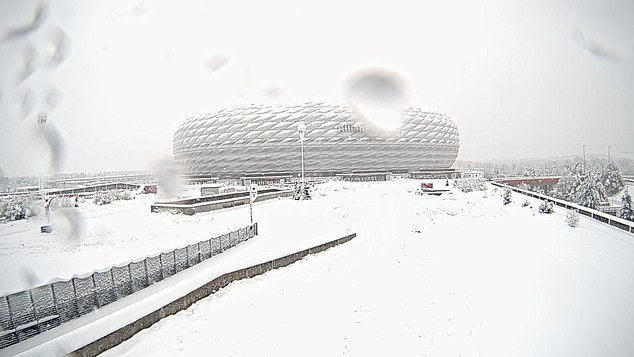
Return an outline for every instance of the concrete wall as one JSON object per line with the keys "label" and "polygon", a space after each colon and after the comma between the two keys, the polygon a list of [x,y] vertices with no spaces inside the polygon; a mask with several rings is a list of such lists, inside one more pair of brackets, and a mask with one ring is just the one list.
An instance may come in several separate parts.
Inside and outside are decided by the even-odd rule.
{"label": "concrete wall", "polygon": [[[156,212],[167,211],[189,215],[193,215],[198,213],[244,205],[249,204],[250,201],[249,192],[236,192],[228,195],[241,195],[245,197],[236,197],[213,201],[188,204],[158,203],[153,203],[151,206],[151,212]],[[274,190],[274,192],[270,192],[259,194],[257,198],[254,202],[258,202],[272,199],[292,196],[293,192],[292,190]]]}
{"label": "concrete wall", "polygon": [[73,352],[75,354],[79,356],[95,356],[117,345],[130,338],[138,332],[154,324],[163,318],[188,308],[194,303],[214,293],[220,289],[225,287],[234,281],[253,277],[264,273],[270,270],[275,269],[289,265],[301,259],[310,254],[315,254],[340,244],[347,242],[356,237],[354,233],[338,239],[295,253],[259,264],[224,274],[182,297],[143,317],[132,323],[127,325],[112,333]]}

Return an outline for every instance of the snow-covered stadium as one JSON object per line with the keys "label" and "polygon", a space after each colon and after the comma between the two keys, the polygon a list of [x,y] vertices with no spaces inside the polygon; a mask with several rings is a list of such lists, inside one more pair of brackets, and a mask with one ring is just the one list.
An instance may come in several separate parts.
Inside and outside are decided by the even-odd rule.
{"label": "snow-covered stadium", "polygon": [[455,161],[459,147],[458,129],[453,121],[444,115],[408,107],[403,113],[399,128],[386,132],[359,117],[346,107],[319,103],[306,103],[293,106],[246,105],[221,110],[215,113],[197,116],[187,119],[176,131],[173,144],[174,158],[180,163],[187,174],[230,176],[281,173],[297,173],[300,169],[301,156],[298,123],[302,122],[307,126],[303,144],[305,168],[307,173],[315,175],[369,171],[381,171],[404,172],[408,171],[451,168]]}

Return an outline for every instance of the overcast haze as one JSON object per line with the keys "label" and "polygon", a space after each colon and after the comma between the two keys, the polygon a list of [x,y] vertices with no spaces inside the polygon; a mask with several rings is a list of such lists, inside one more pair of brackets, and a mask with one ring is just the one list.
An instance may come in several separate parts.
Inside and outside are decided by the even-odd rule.
{"label": "overcast haze", "polygon": [[600,1],[477,1],[415,2],[392,1],[379,3],[326,1],[303,3],[288,1],[179,2],[157,1],[54,1],[37,12],[39,1],[0,1],[0,169],[7,175],[37,175],[48,168],[48,146],[36,123],[37,112],[47,110],[49,126],[63,138],[63,159],[56,170],[63,172],[148,169],[162,159],[171,158],[174,130],[189,116],[247,103],[290,104],[313,101],[343,104],[346,79],[369,67],[393,71],[406,81],[409,105],[442,113],[454,119],[460,131],[459,160],[478,160],[505,157],[549,157],[580,154],[583,143],[589,154],[605,154],[611,144],[613,157],[634,157],[634,2],[626,0]]}

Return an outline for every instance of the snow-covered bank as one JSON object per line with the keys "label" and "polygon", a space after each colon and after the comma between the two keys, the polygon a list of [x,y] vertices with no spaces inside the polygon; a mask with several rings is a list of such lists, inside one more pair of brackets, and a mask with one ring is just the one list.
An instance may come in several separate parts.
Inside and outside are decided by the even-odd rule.
{"label": "snow-covered bank", "polygon": [[499,192],[455,193],[438,197],[413,195],[420,182],[404,180],[384,183],[338,183],[316,194],[314,202],[288,202],[297,208],[286,217],[291,223],[302,219],[301,207],[316,206],[311,218],[325,226],[340,225],[357,233],[356,239],[344,245],[248,281],[241,281],[142,332],[104,355],[197,355],[211,353],[218,355],[490,355],[627,356],[634,354],[634,341],[630,338],[634,323],[634,236],[581,216],[580,227],[572,228],[566,225],[564,210],[558,209],[551,215],[537,213],[537,201],[528,199],[533,207],[521,207],[524,196],[514,194],[512,204],[503,206]]}

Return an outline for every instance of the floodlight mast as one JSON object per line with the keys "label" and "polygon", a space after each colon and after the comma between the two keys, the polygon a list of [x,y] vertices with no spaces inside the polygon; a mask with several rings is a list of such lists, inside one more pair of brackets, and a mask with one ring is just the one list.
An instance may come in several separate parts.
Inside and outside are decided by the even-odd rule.
{"label": "floodlight mast", "polygon": [[306,130],[306,126],[303,122],[299,122],[298,125],[298,132],[300,137],[301,157],[301,185],[303,189],[303,187],[305,183],[304,180],[304,155],[303,142]]}

